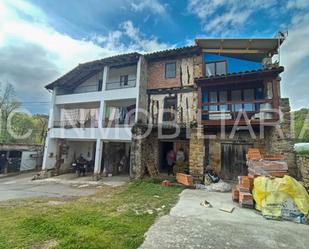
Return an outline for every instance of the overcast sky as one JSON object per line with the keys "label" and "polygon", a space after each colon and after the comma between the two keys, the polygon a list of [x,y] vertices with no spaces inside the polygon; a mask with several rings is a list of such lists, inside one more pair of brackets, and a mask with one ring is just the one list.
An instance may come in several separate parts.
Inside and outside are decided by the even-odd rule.
{"label": "overcast sky", "polygon": [[64,1],[50,0],[0,0],[0,82],[11,82],[15,87],[18,97],[23,103],[24,107],[34,113],[47,113],[50,93],[43,87],[82,62],[98,59],[115,54],[133,51],[146,52],[191,44],[196,37],[274,37],[279,30],[283,31],[288,30],[289,35],[282,47],[281,54],[281,64],[285,67],[285,71],[282,75],[282,95],[290,97],[292,108],[296,110],[302,107],[308,107],[309,87],[308,81],[309,77],[309,0],[173,0],[169,1],[157,0],[68,0]]}

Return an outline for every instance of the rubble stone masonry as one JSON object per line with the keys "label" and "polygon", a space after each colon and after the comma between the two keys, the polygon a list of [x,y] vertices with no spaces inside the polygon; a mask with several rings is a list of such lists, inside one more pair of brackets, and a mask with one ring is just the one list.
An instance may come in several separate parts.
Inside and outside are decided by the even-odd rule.
{"label": "rubble stone masonry", "polygon": [[196,129],[191,129],[191,132],[189,146],[190,147],[189,154],[189,171],[192,176],[198,177],[203,176],[205,155],[205,147],[203,135],[203,129],[199,128],[194,128]]}
{"label": "rubble stone masonry", "polygon": [[[149,169],[158,170],[159,160],[159,143],[157,135],[157,132],[151,132],[146,138],[140,139],[133,138],[132,141],[131,146],[130,169],[130,177],[137,179],[143,178],[148,168]],[[132,129],[132,133],[134,134],[134,138],[145,133],[147,129],[145,126],[135,125]]]}
{"label": "rubble stone masonry", "polygon": [[304,155],[298,154],[296,155],[297,165],[299,170],[300,176],[300,180],[303,181],[304,184],[307,189],[309,189],[309,155]]}
{"label": "rubble stone masonry", "polygon": [[269,131],[270,131],[265,137],[268,145],[266,149],[271,153],[276,153],[284,155],[284,156],[287,161],[289,169],[289,174],[294,177],[299,178],[298,170],[296,165],[296,161],[295,154],[293,148],[294,144],[292,138],[291,119],[289,99],[287,98],[280,98],[280,128],[283,133],[283,137],[279,136],[279,131],[275,128],[272,127]]}

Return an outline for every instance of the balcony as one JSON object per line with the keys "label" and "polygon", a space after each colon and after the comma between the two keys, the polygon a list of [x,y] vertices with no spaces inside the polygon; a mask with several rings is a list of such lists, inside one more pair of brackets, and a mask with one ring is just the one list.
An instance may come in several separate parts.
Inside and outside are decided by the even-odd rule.
{"label": "balcony", "polygon": [[239,125],[258,124],[274,122],[279,121],[279,86],[278,75],[283,71],[282,67],[249,71],[217,76],[203,77],[196,79],[196,84],[198,88],[199,110],[201,110],[200,122],[204,125],[212,125],[216,126],[225,125]]}
{"label": "balcony", "polygon": [[58,121],[54,121],[54,123],[53,127],[56,128],[63,128],[67,129],[78,128],[98,128],[98,120],[93,120],[89,119],[87,120],[70,120]]}
{"label": "balcony", "polygon": [[245,125],[249,123],[252,124],[257,124],[269,122],[273,122],[278,120],[278,114],[273,108],[273,99],[260,99],[262,100],[240,101],[212,102],[213,103],[202,103],[202,114],[201,123],[204,125]]}
{"label": "balcony", "polygon": [[136,99],[125,99],[123,100],[111,101],[107,101],[106,104],[106,109],[105,116],[103,122],[103,127],[108,128],[113,128],[130,127],[135,123]]}
{"label": "balcony", "polygon": [[111,81],[106,83],[106,90],[111,90],[127,88],[134,88],[136,85],[136,79],[134,78],[135,79],[130,79],[119,81]]}
{"label": "balcony", "polygon": [[81,85],[77,87],[74,89],[58,89],[57,94],[58,95],[78,94],[83,93],[87,93],[100,91],[100,89],[99,84],[92,84],[90,85]]}
{"label": "balcony", "polygon": [[136,86],[137,70],[137,64],[130,65],[109,67],[108,74],[105,90],[113,90],[120,89],[133,88]]}

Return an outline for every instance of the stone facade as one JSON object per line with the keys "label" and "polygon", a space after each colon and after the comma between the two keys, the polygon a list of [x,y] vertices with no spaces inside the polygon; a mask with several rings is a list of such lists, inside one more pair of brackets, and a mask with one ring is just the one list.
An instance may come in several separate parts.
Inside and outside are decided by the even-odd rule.
{"label": "stone facade", "polygon": [[289,99],[287,98],[280,98],[280,125],[277,127],[272,127],[266,131],[265,130],[266,151],[273,153],[280,154],[284,155],[284,156],[287,161],[289,169],[289,174],[297,179],[299,177],[296,162],[295,154],[293,148],[294,144],[292,138],[291,119]]}
{"label": "stone facade", "polygon": [[226,131],[224,134],[220,132],[215,133],[211,135],[207,134],[210,138],[207,138],[208,146],[208,150],[206,150],[205,159],[208,164],[222,177],[224,178],[224,175],[222,173],[222,154],[221,156],[222,150],[222,145],[232,145],[230,146],[237,145],[245,145],[249,147],[255,147],[265,149],[265,140],[259,138],[259,132],[254,131],[256,138],[252,138],[248,131],[237,131],[233,137],[231,137],[231,131]]}
{"label": "stone facade", "polygon": [[191,131],[189,145],[189,171],[192,176],[198,177],[203,176],[204,172],[205,152],[205,145],[204,143],[205,141],[203,137],[203,129],[199,128],[193,128]]}
{"label": "stone facade", "polygon": [[159,157],[159,143],[158,139],[157,132],[152,132],[147,136],[145,138],[139,139],[139,136],[142,136],[147,131],[147,127],[140,125],[135,125],[132,129],[133,137],[131,145],[130,169],[130,177],[132,178],[139,179],[143,177],[147,173],[147,169],[151,168],[156,170],[154,171],[158,171],[159,161],[158,163]]}
{"label": "stone facade", "polygon": [[296,157],[297,165],[300,175],[300,180],[303,181],[304,184],[307,189],[309,189],[309,155],[303,155],[297,154]]}

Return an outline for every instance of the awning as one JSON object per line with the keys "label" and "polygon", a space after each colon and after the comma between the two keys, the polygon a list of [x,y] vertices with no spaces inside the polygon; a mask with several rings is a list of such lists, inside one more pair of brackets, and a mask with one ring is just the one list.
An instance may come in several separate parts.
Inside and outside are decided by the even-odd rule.
{"label": "awning", "polygon": [[236,38],[214,39],[211,38],[207,39],[196,39],[195,41],[198,46],[202,48],[203,52],[208,53],[212,53],[219,54],[227,56],[236,57],[234,58],[244,59],[257,62],[261,62],[264,58],[268,57],[272,57],[274,54],[278,53],[278,49],[283,42],[285,38],[257,38],[253,39],[243,38]]}

